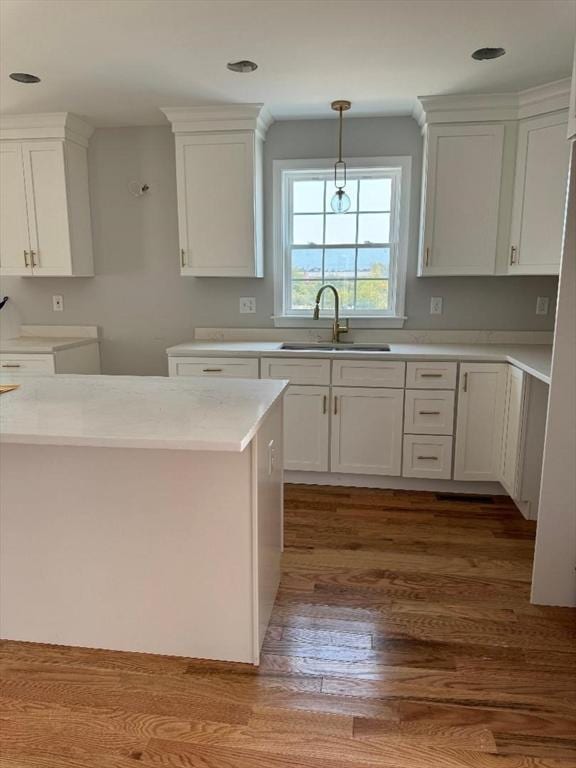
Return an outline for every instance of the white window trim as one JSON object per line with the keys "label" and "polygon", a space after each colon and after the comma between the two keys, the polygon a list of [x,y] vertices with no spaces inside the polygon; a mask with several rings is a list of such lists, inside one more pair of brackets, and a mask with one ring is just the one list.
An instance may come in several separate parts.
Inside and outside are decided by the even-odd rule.
{"label": "white window trim", "polygon": [[[388,156],[384,157],[347,158],[348,166],[356,168],[368,168],[393,167],[400,168],[402,175],[399,200],[400,213],[398,225],[399,235],[396,282],[395,315],[380,315],[352,316],[349,321],[351,328],[402,328],[405,320],[406,273],[407,269],[409,225],[411,169],[412,161],[410,156]],[[304,327],[317,328],[330,327],[331,319],[321,317],[317,322],[310,317],[283,314],[284,304],[285,274],[284,231],[286,224],[286,218],[282,209],[282,203],[286,173],[290,171],[313,169],[324,171],[334,169],[334,159],[321,159],[273,160],[273,237],[274,259],[274,314],[273,318],[275,327]]]}

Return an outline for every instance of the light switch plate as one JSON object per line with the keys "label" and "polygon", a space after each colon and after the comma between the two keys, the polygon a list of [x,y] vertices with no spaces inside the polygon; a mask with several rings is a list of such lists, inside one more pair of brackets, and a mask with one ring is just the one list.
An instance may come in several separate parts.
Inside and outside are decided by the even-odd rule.
{"label": "light switch plate", "polygon": [[443,308],[443,297],[431,297],[430,302],[430,314],[442,314]]}
{"label": "light switch plate", "polygon": [[64,307],[63,302],[63,297],[60,295],[53,295],[52,299],[53,301],[53,311],[57,312],[58,311],[63,311]]}
{"label": "light switch plate", "polygon": [[549,297],[542,297],[538,296],[536,304],[536,315],[547,315],[549,311]]}
{"label": "light switch plate", "polygon": [[256,301],[255,297],[241,297],[239,301],[239,310],[241,314],[248,313],[256,313]]}

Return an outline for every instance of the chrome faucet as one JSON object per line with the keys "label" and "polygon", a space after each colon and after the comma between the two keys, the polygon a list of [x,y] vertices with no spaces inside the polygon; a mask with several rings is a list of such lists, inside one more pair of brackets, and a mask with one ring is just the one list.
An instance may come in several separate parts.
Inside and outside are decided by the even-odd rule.
{"label": "chrome faucet", "polygon": [[340,342],[340,334],[348,332],[349,328],[348,321],[346,318],[341,325],[340,323],[339,310],[340,298],[337,290],[332,284],[324,284],[319,290],[316,297],[313,317],[316,321],[320,316],[320,302],[324,291],[330,289],[334,295],[335,307],[334,305],[335,313],[332,329],[332,341],[336,343]]}

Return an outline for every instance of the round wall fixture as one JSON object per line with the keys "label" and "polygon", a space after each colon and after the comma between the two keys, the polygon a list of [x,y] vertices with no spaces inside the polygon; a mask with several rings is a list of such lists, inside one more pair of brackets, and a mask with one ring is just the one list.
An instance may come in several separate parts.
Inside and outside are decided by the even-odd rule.
{"label": "round wall fixture", "polygon": [[506,53],[505,49],[501,47],[485,47],[475,50],[471,55],[472,58],[479,61],[494,59],[498,58],[502,56]]}
{"label": "round wall fixture", "polygon": [[8,76],[15,81],[22,83],[27,83],[27,84],[40,82],[40,78],[37,76],[32,74],[15,72],[17,73],[12,73]]}
{"label": "round wall fixture", "polygon": [[250,73],[256,70],[258,66],[255,62],[248,60],[241,60],[236,62],[230,62],[226,65],[229,70],[234,72],[241,73]]}

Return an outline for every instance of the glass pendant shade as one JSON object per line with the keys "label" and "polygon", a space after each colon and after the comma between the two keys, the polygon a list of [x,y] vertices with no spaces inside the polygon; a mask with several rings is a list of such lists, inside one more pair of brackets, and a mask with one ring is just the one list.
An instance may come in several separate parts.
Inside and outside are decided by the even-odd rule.
{"label": "glass pendant shade", "polygon": [[331,208],[334,213],[345,213],[350,209],[351,203],[349,196],[340,188],[335,193],[331,200]]}

